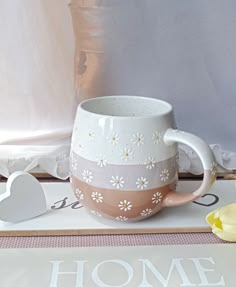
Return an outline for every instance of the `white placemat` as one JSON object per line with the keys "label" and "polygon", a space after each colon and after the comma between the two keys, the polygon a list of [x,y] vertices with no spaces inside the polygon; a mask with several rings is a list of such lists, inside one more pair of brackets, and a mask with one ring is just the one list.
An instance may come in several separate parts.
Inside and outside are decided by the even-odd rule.
{"label": "white placemat", "polygon": [[[62,183],[58,182],[52,183],[41,183],[46,195],[48,206],[48,212],[42,216],[26,221],[14,224],[4,222],[0,221],[0,235],[4,236],[8,235],[60,235],[93,234],[104,234],[147,233],[180,232],[206,232],[211,230],[205,220],[206,214],[217,208],[231,203],[236,201],[236,196],[235,181],[231,180],[227,181],[219,180],[213,186],[211,191],[197,202],[188,204],[184,206],[163,209],[159,214],[143,221],[132,223],[117,222],[101,219],[90,214],[86,210],[76,199],[72,191],[70,184],[66,182]],[[186,192],[194,190],[201,183],[197,181],[180,181],[178,187],[179,190]],[[0,182],[0,192],[4,192],[5,188],[5,184]]]}
{"label": "white placemat", "polygon": [[2,287],[24,287],[29,286],[40,287],[44,286],[53,287],[81,287],[85,286],[96,287],[120,287],[124,286],[128,287],[147,286],[165,287],[188,286],[220,286],[235,287],[235,279],[236,249],[234,244],[218,244],[216,245],[187,245],[127,247],[91,247],[69,248],[23,249],[2,249],[0,255],[0,275]]}

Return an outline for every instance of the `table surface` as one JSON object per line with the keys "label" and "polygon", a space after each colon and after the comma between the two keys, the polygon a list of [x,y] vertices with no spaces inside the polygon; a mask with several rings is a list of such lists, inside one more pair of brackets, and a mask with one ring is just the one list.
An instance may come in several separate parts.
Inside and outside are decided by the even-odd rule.
{"label": "table surface", "polygon": [[0,248],[35,248],[76,247],[99,246],[133,246],[156,245],[167,245],[190,244],[213,244],[226,243],[217,237],[212,233],[171,233],[167,234],[146,234],[124,235],[91,235],[69,236],[51,236],[17,237],[0,237]]}

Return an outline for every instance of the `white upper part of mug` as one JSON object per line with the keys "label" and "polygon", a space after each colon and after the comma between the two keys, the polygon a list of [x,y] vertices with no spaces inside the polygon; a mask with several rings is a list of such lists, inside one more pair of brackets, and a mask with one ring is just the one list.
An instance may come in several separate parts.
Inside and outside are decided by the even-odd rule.
{"label": "white upper part of mug", "polygon": [[162,116],[171,112],[172,111],[172,107],[169,103],[159,100],[153,98],[149,98],[134,96],[109,96],[107,97],[101,97],[90,99],[81,103],[80,108],[85,111],[99,115],[102,115],[116,117],[145,117]]}
{"label": "white upper part of mug", "polygon": [[151,98],[147,98],[132,96],[111,96],[92,99],[83,102],[79,105],[74,125],[74,129],[72,139],[72,151],[84,158],[93,161],[97,161],[102,159],[111,164],[129,165],[136,164],[144,164],[148,161],[153,161],[158,162],[173,157],[176,153],[176,144],[167,145],[163,139],[165,133],[168,128],[175,128],[175,122],[171,105],[165,102]]}

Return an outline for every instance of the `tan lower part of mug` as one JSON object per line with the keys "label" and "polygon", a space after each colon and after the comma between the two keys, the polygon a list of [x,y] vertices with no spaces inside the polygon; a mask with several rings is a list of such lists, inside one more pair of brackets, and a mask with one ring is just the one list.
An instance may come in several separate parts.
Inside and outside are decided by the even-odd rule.
{"label": "tan lower part of mug", "polygon": [[162,187],[146,190],[131,190],[131,191],[116,189],[105,189],[92,186],[87,183],[83,182],[77,178],[72,176],[71,181],[74,193],[83,206],[88,209],[90,213],[98,217],[102,217],[111,219],[119,221],[139,221],[147,218],[157,213],[162,207],[162,202],[166,195],[174,189],[174,183]]}

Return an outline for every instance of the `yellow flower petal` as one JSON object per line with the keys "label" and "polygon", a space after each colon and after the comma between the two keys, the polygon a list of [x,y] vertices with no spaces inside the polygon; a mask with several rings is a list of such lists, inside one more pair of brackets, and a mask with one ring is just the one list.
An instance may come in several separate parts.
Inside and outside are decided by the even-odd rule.
{"label": "yellow flower petal", "polygon": [[234,242],[236,242],[236,233],[231,233],[223,230],[219,231],[218,229],[214,229],[213,227],[212,232],[221,239],[225,241]]}
{"label": "yellow flower petal", "polygon": [[236,203],[235,203],[219,208],[214,211],[210,213],[206,216],[206,220],[208,223],[212,228],[212,232],[218,236],[220,238],[227,241],[236,242]]}
{"label": "yellow flower petal", "polygon": [[236,225],[236,204],[234,203],[232,204],[231,204],[221,208],[219,216],[222,222],[223,223],[231,225]]}

